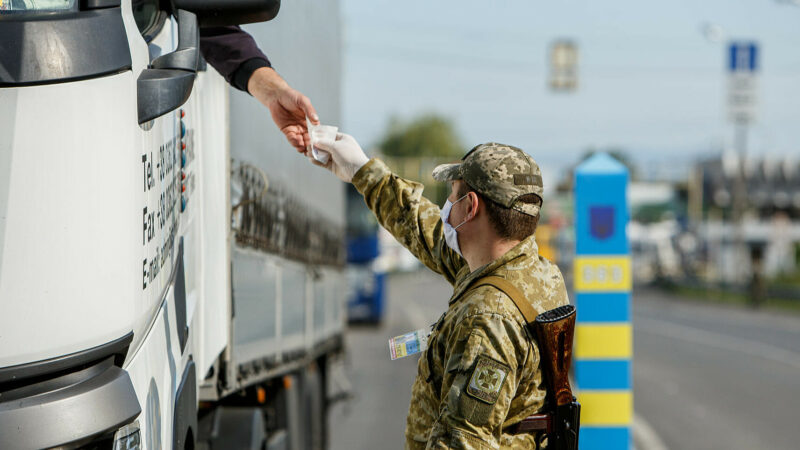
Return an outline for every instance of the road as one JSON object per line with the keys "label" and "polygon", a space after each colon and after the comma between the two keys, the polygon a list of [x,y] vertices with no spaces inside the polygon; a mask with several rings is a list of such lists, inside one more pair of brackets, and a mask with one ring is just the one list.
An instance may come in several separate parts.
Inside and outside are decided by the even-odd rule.
{"label": "road", "polygon": [[[634,400],[639,429],[655,431],[646,435],[651,439],[637,442],[640,450],[654,443],[653,449],[797,449],[793,399],[800,399],[800,317],[691,302],[652,291],[642,291],[634,295]],[[392,361],[388,357],[388,338],[429,325],[439,317],[451,292],[450,286],[430,272],[423,271],[389,276],[387,318],[380,327],[352,327],[348,333],[348,373],[354,398],[333,408],[330,422],[332,450],[401,449],[406,415],[418,356]]]}
{"label": "road", "polygon": [[636,413],[649,423],[669,449],[796,449],[800,447],[797,441],[796,401],[800,400],[800,317],[766,312],[755,312],[741,308],[714,306],[686,301],[655,292],[641,292],[634,296],[634,403]]}
{"label": "road", "polygon": [[336,405],[331,413],[330,428],[331,450],[403,449],[405,422],[411,395],[411,387],[417,371],[418,355],[390,361],[388,339],[412,331],[428,326],[437,320],[446,307],[452,289],[450,285],[430,271],[415,272],[394,274],[388,278],[387,313],[384,323],[379,327],[354,327],[348,330],[347,342],[348,360],[348,374],[352,387],[353,400],[345,404]]}

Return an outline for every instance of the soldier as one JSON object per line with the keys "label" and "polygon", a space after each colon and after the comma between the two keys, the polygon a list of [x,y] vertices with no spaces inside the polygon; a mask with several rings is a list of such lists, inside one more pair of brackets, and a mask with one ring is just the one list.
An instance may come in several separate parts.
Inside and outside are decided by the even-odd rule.
{"label": "soldier", "polygon": [[528,416],[542,410],[546,394],[539,352],[534,336],[528,335],[523,316],[509,296],[493,286],[483,285],[476,287],[480,280],[490,275],[504,278],[519,290],[538,313],[568,304],[568,298],[562,275],[557,267],[539,255],[534,235],[539,218],[543,191],[540,170],[535,161],[520,148],[494,143],[481,144],[468,151],[460,163],[437,166],[432,174],[436,180],[450,182],[451,192],[442,210],[422,196],[423,185],[394,175],[382,161],[368,158],[352,136],[339,134],[335,140],[314,145],[331,153],[332,158],[325,166],[342,180],[354,184],[381,224],[430,269],[442,275],[455,288],[446,311],[432,329],[427,350],[420,357],[405,432],[407,449],[433,449],[454,448],[477,449],[516,448],[535,449],[545,444],[538,433],[515,433],[515,426]]}

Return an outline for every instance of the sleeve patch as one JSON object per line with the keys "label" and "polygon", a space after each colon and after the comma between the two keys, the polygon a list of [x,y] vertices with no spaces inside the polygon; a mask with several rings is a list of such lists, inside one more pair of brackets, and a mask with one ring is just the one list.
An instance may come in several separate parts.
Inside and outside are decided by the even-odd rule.
{"label": "sleeve patch", "polygon": [[504,382],[509,372],[509,368],[504,365],[485,356],[480,355],[471,376],[466,390],[467,394],[477,399],[489,404],[494,404],[497,400]]}

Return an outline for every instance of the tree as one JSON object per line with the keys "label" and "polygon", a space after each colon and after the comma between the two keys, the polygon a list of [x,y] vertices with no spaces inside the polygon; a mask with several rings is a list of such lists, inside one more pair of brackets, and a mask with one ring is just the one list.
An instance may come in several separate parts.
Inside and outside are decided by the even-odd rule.
{"label": "tree", "polygon": [[389,165],[402,177],[422,182],[425,186],[425,195],[436,204],[443,204],[449,193],[448,184],[432,180],[431,171],[437,164],[452,162],[461,158],[466,151],[458,136],[452,123],[449,119],[433,113],[427,113],[407,122],[395,117],[391,118],[388,130],[379,145],[380,151]]}
{"label": "tree", "polygon": [[379,144],[380,149],[384,155],[392,157],[448,157],[456,159],[463,155],[465,150],[459,139],[452,122],[448,119],[433,113],[428,113],[406,122],[396,117],[392,117],[386,134]]}

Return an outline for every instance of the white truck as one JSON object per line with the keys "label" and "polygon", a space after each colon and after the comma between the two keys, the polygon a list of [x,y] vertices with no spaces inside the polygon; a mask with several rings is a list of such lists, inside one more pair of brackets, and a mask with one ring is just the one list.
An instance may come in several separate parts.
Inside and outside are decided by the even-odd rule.
{"label": "white truck", "polygon": [[[232,88],[198,56],[198,25],[260,22],[275,17],[280,3],[275,0],[0,0],[0,449],[55,448],[120,449],[262,448],[275,449],[324,448],[330,365],[342,353],[345,318],[344,190],[335,178],[323,175],[290,147],[257,100]],[[296,0],[283,5],[279,19],[247,27],[288,81],[311,98],[326,123],[340,122],[340,26],[338,1]]]}

